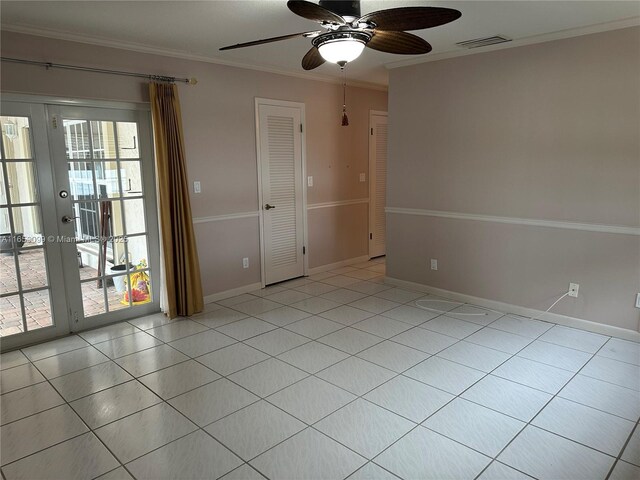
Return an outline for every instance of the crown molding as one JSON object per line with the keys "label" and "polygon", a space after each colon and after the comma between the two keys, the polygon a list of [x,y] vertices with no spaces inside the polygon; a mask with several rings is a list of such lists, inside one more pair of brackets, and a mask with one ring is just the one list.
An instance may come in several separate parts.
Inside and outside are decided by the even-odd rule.
{"label": "crown molding", "polygon": [[[137,52],[238,68],[333,84],[341,84],[342,80],[338,78],[305,72],[293,71],[262,65],[255,65],[194,54],[188,52],[117,40],[25,25],[9,24],[2,24],[0,28],[4,31],[56,39],[119,49]],[[640,16],[619,20],[516,39],[510,42],[469,50],[463,49],[444,52],[427,56],[392,62],[383,65],[389,70],[452,58],[484,53],[591,34],[637,26],[640,26]],[[352,86],[380,91],[388,91],[388,85],[352,80],[348,83]]]}
{"label": "crown molding", "polygon": [[[224,60],[203,55],[194,54],[183,51],[151,46],[144,44],[114,40],[102,37],[86,35],[25,25],[7,24],[1,24],[0,29],[3,31],[55,39],[118,49],[142,53],[226,66],[256,71],[333,84],[342,85],[342,79],[335,77],[304,72],[294,71],[263,65],[253,65],[240,62]],[[353,80],[349,80],[349,86],[387,92],[388,85]]]}
{"label": "crown molding", "polygon": [[415,58],[387,63],[385,67],[390,70],[403,67],[437,61],[446,59],[495,51],[552,41],[615,30],[636,26],[640,26],[640,16],[582,27],[526,37],[512,40],[513,41],[470,50],[461,48],[458,50],[453,50],[427,56],[423,58]]}

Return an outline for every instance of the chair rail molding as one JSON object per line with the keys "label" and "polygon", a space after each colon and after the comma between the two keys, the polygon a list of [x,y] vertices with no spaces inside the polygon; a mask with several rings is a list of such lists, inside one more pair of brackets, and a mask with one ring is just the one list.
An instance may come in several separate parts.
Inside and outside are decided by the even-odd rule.
{"label": "chair rail molding", "polygon": [[573,222],[512,217],[486,215],[457,212],[395,207],[387,207],[384,211],[388,214],[393,214],[434,217],[454,219],[520,225],[546,227],[587,231],[605,233],[629,235],[640,236],[640,227]]}
{"label": "chair rail molding", "polygon": [[240,219],[257,217],[258,219],[259,213],[258,211],[252,211],[248,212],[244,212],[232,214],[225,214],[213,216],[203,217],[193,217],[192,222],[195,224],[212,222],[219,221]]}
{"label": "chair rail molding", "polygon": [[369,204],[369,198],[360,198],[358,199],[344,200],[325,202],[321,202],[312,204],[308,204],[307,209],[310,210],[315,209],[337,207],[350,205],[365,204]]}

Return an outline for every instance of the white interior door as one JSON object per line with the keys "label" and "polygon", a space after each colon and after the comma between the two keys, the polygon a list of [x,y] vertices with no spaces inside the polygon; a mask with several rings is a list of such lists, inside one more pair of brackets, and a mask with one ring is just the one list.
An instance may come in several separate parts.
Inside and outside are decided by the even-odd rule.
{"label": "white interior door", "polygon": [[302,120],[302,106],[287,106],[257,102],[257,115],[258,163],[260,182],[260,188],[263,273],[263,283],[267,285],[305,275],[305,253],[303,163]]}
{"label": "white interior door", "polygon": [[369,163],[370,196],[369,211],[369,258],[385,255],[386,241],[386,219],[385,215],[386,197],[387,163],[387,153],[388,125],[386,112],[371,112],[370,117]]}

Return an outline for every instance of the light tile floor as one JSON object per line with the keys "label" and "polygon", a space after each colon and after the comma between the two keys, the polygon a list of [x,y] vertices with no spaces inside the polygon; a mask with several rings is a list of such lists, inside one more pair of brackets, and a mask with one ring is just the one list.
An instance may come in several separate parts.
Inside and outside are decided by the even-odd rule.
{"label": "light tile floor", "polygon": [[[289,479],[508,479],[512,478],[640,480],[640,344],[466,305],[384,284],[383,258],[295,280],[207,305],[205,312],[191,318],[170,321],[161,315],[152,315],[1,355],[0,360],[0,460],[3,478],[102,479],[158,478]],[[441,314],[416,307],[417,299],[427,300],[428,307],[447,311]]]}

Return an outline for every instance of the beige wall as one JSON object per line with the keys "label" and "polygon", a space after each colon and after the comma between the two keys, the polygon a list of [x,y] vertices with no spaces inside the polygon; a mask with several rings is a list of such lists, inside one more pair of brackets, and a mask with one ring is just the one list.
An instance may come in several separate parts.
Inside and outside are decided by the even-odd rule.
{"label": "beige wall", "polygon": [[[387,206],[504,217],[640,227],[640,27],[626,29],[428,63],[390,71],[389,114],[390,127]],[[387,275],[448,290],[531,308],[545,309],[574,282],[580,284],[580,297],[563,299],[554,312],[633,330],[639,329],[640,311],[634,308],[635,295],[640,289],[640,236],[605,233],[389,213]],[[426,267],[429,258],[439,258],[439,271],[431,271]]]}
{"label": "beige wall", "polygon": [[[355,258],[367,254],[368,244],[368,210],[368,204],[357,204],[353,205],[346,205],[335,208],[328,207],[316,208],[309,210],[308,220],[309,224],[310,248],[313,254],[310,258],[310,268],[316,267],[333,263],[333,258]],[[365,232],[365,235],[345,235],[345,232]]]}
{"label": "beige wall", "polygon": [[[11,33],[2,32],[2,56],[63,63],[199,78],[196,86],[180,85],[189,179],[202,181],[202,193],[191,197],[194,218],[258,211],[254,99],[259,97],[301,102],[306,106],[307,173],[314,177],[314,186],[308,189],[308,204],[368,198],[368,184],[358,182],[358,172],[368,172],[368,110],[386,110],[387,95],[385,91],[348,87],[347,96],[350,127],[340,127],[342,92],[340,85],[212,64]],[[260,282],[258,217],[249,218],[196,223],[205,295]],[[83,98],[143,102],[148,100],[146,83],[137,79],[80,72],[76,72],[2,63],[1,91]],[[367,208],[335,207],[324,208],[322,213],[309,212],[309,265],[313,267],[367,254]],[[242,257],[249,257],[251,268],[242,270]]]}

